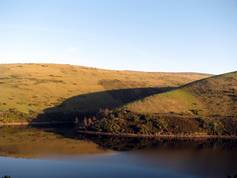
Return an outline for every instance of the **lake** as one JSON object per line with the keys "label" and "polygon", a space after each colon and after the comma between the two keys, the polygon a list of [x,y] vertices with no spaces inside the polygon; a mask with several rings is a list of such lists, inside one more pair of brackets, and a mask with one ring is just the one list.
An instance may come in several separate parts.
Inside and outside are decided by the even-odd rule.
{"label": "lake", "polygon": [[87,178],[97,177],[110,178],[128,178],[132,177],[141,178],[147,177],[152,178],[162,177],[167,178],[199,178],[204,177],[227,178],[227,175],[234,176],[237,172],[237,145],[236,141],[220,140],[205,140],[189,141],[144,139],[130,138],[86,137],[82,135],[76,135],[72,128],[67,128],[29,128],[21,127],[17,128],[7,127],[2,127],[0,130],[0,177],[8,175],[14,178]]}

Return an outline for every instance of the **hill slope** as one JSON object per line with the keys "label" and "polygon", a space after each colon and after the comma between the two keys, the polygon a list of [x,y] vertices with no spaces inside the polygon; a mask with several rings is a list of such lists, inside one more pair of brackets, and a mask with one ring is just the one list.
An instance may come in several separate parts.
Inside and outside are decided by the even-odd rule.
{"label": "hill slope", "polygon": [[225,74],[212,77],[198,81],[193,82],[184,86],[169,92],[164,93],[150,96],[142,100],[136,101],[126,106],[126,109],[134,112],[145,113],[170,113],[170,112],[182,114],[190,114],[202,116],[237,116],[237,72],[233,72]]}
{"label": "hill slope", "polygon": [[170,91],[152,95],[140,100],[132,102],[118,109],[110,111],[102,111],[97,117],[98,119],[93,122],[86,122],[86,129],[103,132],[122,133],[151,134],[169,134],[214,135],[237,135],[237,72],[224,74],[193,82],[177,88]]}
{"label": "hill slope", "polygon": [[[192,81],[204,78],[209,76],[208,74],[188,73],[166,73],[119,71],[107,70],[68,65],[44,64],[0,64],[0,121],[5,122],[14,121],[18,119],[23,119],[35,117],[39,113],[50,107],[54,108],[57,105],[59,105],[70,97],[80,96],[78,102],[75,103],[75,99],[70,102],[66,102],[66,108],[73,108],[79,110],[84,106],[84,109],[96,106],[97,108],[107,106],[118,106],[142,97],[148,96],[155,93],[154,87],[176,87]],[[107,92],[109,90],[111,91],[115,90],[117,91],[114,97],[113,92]],[[122,89],[131,89],[129,92],[127,90],[119,92]],[[144,88],[139,90],[132,90],[132,89]],[[134,95],[131,97],[128,95]],[[130,100],[126,99],[130,97]]]}

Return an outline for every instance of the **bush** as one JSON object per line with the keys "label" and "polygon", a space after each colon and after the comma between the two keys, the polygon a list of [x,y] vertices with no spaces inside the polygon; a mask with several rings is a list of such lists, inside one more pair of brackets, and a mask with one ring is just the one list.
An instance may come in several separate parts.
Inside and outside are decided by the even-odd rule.
{"label": "bush", "polygon": [[168,123],[163,119],[159,118],[157,119],[153,119],[153,125],[156,130],[156,131],[160,132],[164,132],[168,131]]}
{"label": "bush", "polygon": [[218,120],[211,120],[213,121],[209,122],[208,129],[210,130],[211,134],[218,135],[222,135],[224,132],[224,127],[222,123]]}
{"label": "bush", "polygon": [[139,129],[138,133],[143,134],[150,134],[151,133],[151,129],[146,125],[142,124],[139,128]]}
{"label": "bush", "polygon": [[107,110],[101,114],[101,113],[97,115],[97,119],[94,121],[93,119],[93,124],[87,128],[96,131],[104,132],[121,133],[128,133],[151,134],[169,133],[172,134],[195,134],[199,132],[201,133],[205,132],[211,135],[222,135],[226,134],[231,135],[237,135],[237,118],[221,118],[223,119],[213,118],[193,117],[191,116],[187,118],[181,115],[170,114],[164,115],[154,114],[154,115],[134,113],[126,110],[113,110],[111,111]]}

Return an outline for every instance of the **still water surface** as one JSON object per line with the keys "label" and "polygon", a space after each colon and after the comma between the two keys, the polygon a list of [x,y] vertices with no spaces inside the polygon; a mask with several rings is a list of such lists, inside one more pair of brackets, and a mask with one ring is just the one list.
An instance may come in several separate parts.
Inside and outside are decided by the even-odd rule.
{"label": "still water surface", "polygon": [[195,142],[185,141],[171,141],[153,140],[131,139],[104,138],[95,138],[73,137],[69,132],[65,132],[53,130],[47,130],[27,128],[0,128],[0,176],[9,175],[13,178],[88,178],[96,177],[107,178],[128,178],[132,177],[141,178],[155,178],[159,177],[170,178],[199,178],[204,177],[227,178],[227,175],[232,175],[237,174],[237,147],[235,142],[219,141],[210,141],[206,142],[200,141]]}

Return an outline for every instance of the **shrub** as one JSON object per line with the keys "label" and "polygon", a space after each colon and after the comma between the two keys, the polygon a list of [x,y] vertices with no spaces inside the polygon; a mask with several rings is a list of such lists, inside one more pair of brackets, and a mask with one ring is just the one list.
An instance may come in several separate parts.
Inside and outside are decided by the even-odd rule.
{"label": "shrub", "polygon": [[153,119],[153,125],[158,132],[166,132],[168,129],[168,123],[163,119],[159,118],[157,119]]}
{"label": "shrub", "polygon": [[224,127],[222,123],[218,120],[213,120],[211,121],[210,121],[208,126],[209,128],[207,129],[210,129],[211,134],[218,135],[222,135],[224,131]]}
{"label": "shrub", "polygon": [[150,134],[151,132],[151,131],[147,125],[142,124],[139,129],[138,133],[143,134]]}

